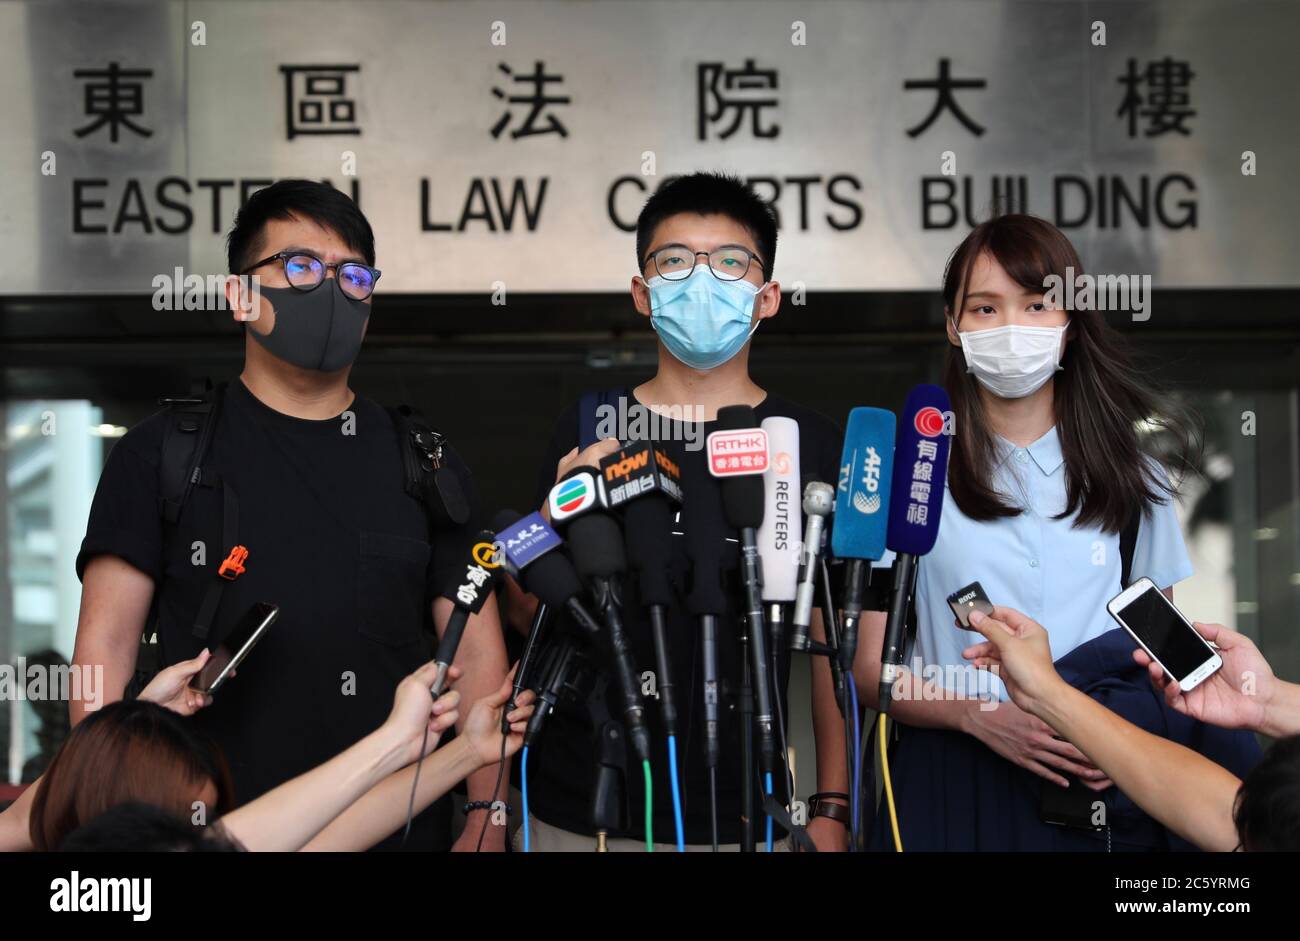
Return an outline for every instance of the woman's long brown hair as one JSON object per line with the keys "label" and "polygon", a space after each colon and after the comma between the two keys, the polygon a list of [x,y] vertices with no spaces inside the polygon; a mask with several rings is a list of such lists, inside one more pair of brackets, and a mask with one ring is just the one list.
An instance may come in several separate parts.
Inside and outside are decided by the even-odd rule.
{"label": "woman's long brown hair", "polygon": [[[1054,403],[1056,423],[1065,465],[1067,505],[1058,520],[1079,512],[1073,526],[1118,533],[1150,504],[1167,500],[1176,490],[1157,463],[1144,457],[1137,428],[1142,421],[1175,435],[1179,475],[1192,465],[1193,435],[1191,418],[1142,378],[1126,342],[1098,310],[1072,310],[1061,370],[1055,373]],[[1024,214],[1005,214],[977,225],[951,255],[944,276],[943,295],[948,314],[959,323],[975,260],[987,252],[1015,282],[1032,291],[1045,291],[1045,279],[1054,273],[1067,283],[1067,267],[1077,276],[1085,271],[1074,247],[1058,229],[1042,219]],[[949,488],[955,502],[970,519],[988,520],[1018,515],[1022,509],[1006,502],[990,482],[997,450],[975,376],[968,372],[961,348],[949,346],[944,382],[953,405],[956,432],[951,449]]]}
{"label": "woman's long brown hair", "polygon": [[31,808],[29,830],[34,848],[39,851],[57,850],[67,834],[119,804],[143,801],[189,820],[194,813],[193,802],[209,781],[217,788],[217,806],[206,808],[209,822],[233,807],[233,787],[228,766],[215,743],[192,726],[192,722],[152,702],[134,700],[111,703],[77,724],[43,776]]}

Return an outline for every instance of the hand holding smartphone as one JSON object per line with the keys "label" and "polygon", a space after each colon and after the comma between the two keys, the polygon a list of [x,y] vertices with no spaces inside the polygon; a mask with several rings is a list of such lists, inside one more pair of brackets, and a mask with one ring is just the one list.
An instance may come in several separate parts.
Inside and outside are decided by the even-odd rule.
{"label": "hand holding smartphone", "polygon": [[1107,610],[1111,615],[1167,674],[1178,683],[1182,692],[1189,692],[1224,665],[1220,656],[1149,578],[1143,576],[1108,603]]}
{"label": "hand holding smartphone", "polygon": [[240,621],[218,645],[207,662],[191,684],[193,688],[210,695],[216,692],[236,668],[242,663],[279,614],[278,605],[262,602],[252,606]]}

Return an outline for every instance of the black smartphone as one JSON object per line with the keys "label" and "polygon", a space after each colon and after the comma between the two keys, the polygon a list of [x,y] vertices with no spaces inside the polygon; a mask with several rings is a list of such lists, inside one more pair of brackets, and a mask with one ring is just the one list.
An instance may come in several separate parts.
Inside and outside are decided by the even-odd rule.
{"label": "black smartphone", "polygon": [[978,610],[987,615],[991,615],[993,611],[993,606],[980,583],[976,581],[960,589],[947,597],[947,601],[957,620],[964,629],[970,630],[969,616],[972,610]]}
{"label": "black smartphone", "polygon": [[262,602],[253,605],[213,651],[208,661],[191,682],[192,687],[206,694],[213,694],[221,687],[229,676],[245,659],[278,616],[279,608],[274,604]]}

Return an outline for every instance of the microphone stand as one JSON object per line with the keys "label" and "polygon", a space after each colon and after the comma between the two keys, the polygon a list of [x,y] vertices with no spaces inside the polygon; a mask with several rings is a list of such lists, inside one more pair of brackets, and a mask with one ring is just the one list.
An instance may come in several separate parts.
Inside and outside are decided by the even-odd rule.
{"label": "microphone stand", "polygon": [[739,703],[741,719],[741,761],[743,769],[741,783],[741,821],[740,844],[741,852],[756,852],[755,837],[753,830],[754,812],[754,786],[757,776],[753,744],[754,732],[754,710],[752,673],[748,652],[748,639],[744,617],[738,619],[738,640],[742,666],[739,693]]}

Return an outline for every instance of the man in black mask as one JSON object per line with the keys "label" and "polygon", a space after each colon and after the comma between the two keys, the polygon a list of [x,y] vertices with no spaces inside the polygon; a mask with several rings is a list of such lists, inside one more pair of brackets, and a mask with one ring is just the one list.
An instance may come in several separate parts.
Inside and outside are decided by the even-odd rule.
{"label": "man in black mask", "polygon": [[[377,280],[372,228],[353,201],[326,184],[287,179],[255,193],[238,214],[227,245],[231,275],[257,277],[261,288],[250,296],[237,277],[230,278],[225,297],[246,332],[243,373],[212,393],[211,430],[178,427],[174,410],[157,414],[131,430],[112,449],[100,480],[77,565],[84,587],[73,662],[103,667],[103,700],[120,699],[134,674],[142,631],[156,629],[160,664],[174,663],[216,646],[257,602],[277,603],[281,613],[250,656],[195,719],[218,741],[231,765],[237,801],[246,802],[335,755],[384,720],[397,682],[432,657],[434,626],[441,632],[453,606],[438,596],[462,570],[475,521],[457,525],[428,512],[430,502],[408,494],[407,437],[398,430],[399,417],[349,389],[349,375],[365,334]],[[455,661],[465,671],[460,690],[471,701],[498,687],[507,670],[495,603],[492,599],[467,627]],[[199,436],[212,432],[187,497],[168,506],[174,435]],[[456,848],[473,850],[490,815],[497,770],[489,767],[469,778],[468,824]],[[448,807],[436,805],[415,820],[406,849],[446,849],[451,843]],[[458,456],[444,446],[440,459],[474,507],[470,475]],[[504,849],[504,826],[488,826],[483,848]],[[85,715],[83,703],[72,703],[73,723]],[[381,847],[401,845],[400,833]]]}

